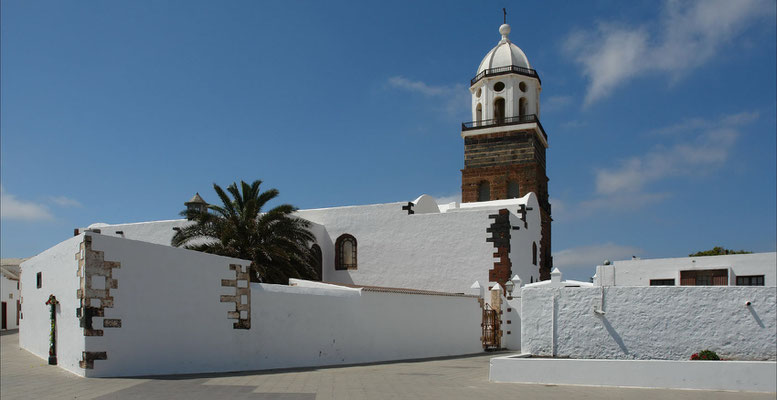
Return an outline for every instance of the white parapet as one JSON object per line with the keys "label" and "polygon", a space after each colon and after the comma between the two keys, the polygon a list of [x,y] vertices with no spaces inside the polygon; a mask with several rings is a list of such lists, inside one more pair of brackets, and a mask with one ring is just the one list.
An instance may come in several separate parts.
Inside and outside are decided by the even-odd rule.
{"label": "white parapet", "polygon": [[490,382],[500,382],[600,386],[684,389],[749,391],[754,392],[777,392],[777,362],[771,361],[692,361],[569,359],[535,358],[521,356],[504,356],[490,359]]}

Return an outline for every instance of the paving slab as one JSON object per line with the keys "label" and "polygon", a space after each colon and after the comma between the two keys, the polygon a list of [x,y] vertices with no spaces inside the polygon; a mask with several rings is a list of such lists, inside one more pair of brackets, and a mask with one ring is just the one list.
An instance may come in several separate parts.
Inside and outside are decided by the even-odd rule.
{"label": "paving slab", "polygon": [[172,399],[193,400],[223,398],[262,400],[424,399],[471,399],[494,398],[527,399],[674,399],[682,400],[706,399],[775,399],[775,394],[717,391],[646,389],[500,383],[488,382],[489,361],[493,356],[506,354],[485,353],[481,355],[427,360],[318,368],[308,368],[230,373],[166,376],[135,378],[82,378],[54,366],[48,366],[47,361],[19,348],[17,332],[0,336],[0,396],[3,400],[20,399]]}

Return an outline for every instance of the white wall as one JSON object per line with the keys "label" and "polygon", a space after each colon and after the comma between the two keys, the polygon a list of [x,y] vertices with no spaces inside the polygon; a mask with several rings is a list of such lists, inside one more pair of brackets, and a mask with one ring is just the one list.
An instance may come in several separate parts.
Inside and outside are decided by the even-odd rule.
{"label": "white wall", "polygon": [[766,253],[742,254],[714,256],[653,259],[641,259],[617,261],[608,266],[597,266],[595,282],[607,286],[649,286],[651,279],[675,279],[675,285],[680,286],[680,271],[685,270],[718,269],[729,269],[729,286],[736,286],[736,276],[763,275],[765,286],[777,286],[777,252]]}
{"label": "white wall", "polygon": [[597,360],[544,358],[504,356],[490,359],[489,380],[493,382],[506,382],[539,384],[663,388],[707,390],[724,390],[774,393],[776,389],[777,363],[770,361],[728,361],[724,362],[706,361],[625,360]]}
{"label": "white wall", "polygon": [[[251,330],[233,329],[233,320],[227,318],[227,312],[234,309],[234,304],[220,302],[220,296],[234,294],[234,288],[221,286],[221,279],[235,279],[234,272],[227,269],[230,263],[248,263],[240,260],[97,234],[90,234],[92,238],[92,250],[105,251],[105,260],[120,262],[120,267],[112,270],[119,287],[111,290],[115,307],[105,309],[105,318],[122,319],[121,328],[104,328],[104,337],[83,337],[75,317],[77,281],[75,259],[80,236],[69,240],[23,264],[25,277],[34,277],[36,268],[44,268],[44,288],[36,292],[25,288],[25,320],[20,341],[25,348],[43,357],[48,349],[48,315],[44,306],[34,308],[26,303],[41,304],[52,290],[62,301],[62,314],[70,317],[74,340],[66,340],[61,351],[72,352],[81,343],[74,360],[76,366],[82,350],[107,352],[107,360],[96,360],[94,370],[86,370],[86,376],[118,376],[228,371],[354,363],[465,354],[480,352],[480,309],[474,297],[419,295],[371,292],[344,288],[338,289],[251,284]],[[94,318],[95,329],[101,329],[103,318]]]}
{"label": "white wall", "polygon": [[[511,211],[510,222],[521,229],[511,231],[511,256],[514,274],[518,274],[525,283],[539,278],[538,266],[532,264],[530,243],[540,241],[540,218],[536,195],[531,193],[522,198],[478,203],[474,206],[449,209],[444,213],[409,214],[400,208],[408,203],[397,203],[304,210],[297,212],[300,217],[325,226],[330,239],[322,243],[324,280],[334,282],[419,289],[461,293],[467,292],[473,281],[488,282],[488,270],[493,268],[495,248],[486,239],[491,235],[485,231],[494,221],[488,217],[502,207]],[[334,242],[343,233],[352,234],[358,241],[358,269],[339,271],[334,269]],[[519,204],[527,204],[534,209],[527,214],[528,230],[524,227],[516,213]]]}
{"label": "white wall", "polygon": [[[629,287],[553,288],[541,287],[525,287],[522,292],[522,351],[531,354],[578,358],[645,359],[687,360],[693,353],[706,349],[714,350],[723,358],[746,360],[775,359],[777,351],[777,294],[774,287],[697,286],[693,287]],[[602,289],[604,293],[604,315],[597,315],[593,310],[600,307]],[[753,302],[749,308],[744,304],[748,301]]]}
{"label": "white wall", "polygon": [[[539,280],[539,266],[532,264],[531,250],[533,241],[539,246],[541,232],[539,208],[535,193],[530,193],[519,199],[461,204],[459,208],[448,208],[442,214],[431,197],[424,195],[415,200],[417,213],[410,215],[402,208],[408,202],[302,210],[296,214],[312,223],[311,230],[322,251],[323,281],[464,293],[474,281],[488,282],[488,270],[493,267],[493,245],[485,240],[491,235],[485,231],[493,221],[488,216],[503,208],[510,210],[510,222],[521,229],[511,231],[511,257],[514,275],[518,274],[525,283]],[[130,224],[93,226],[101,231],[101,235],[119,237],[168,246],[174,233],[173,227],[185,227],[187,220],[171,220]],[[335,241],[342,233],[348,233],[357,238],[358,269],[339,271],[334,269]],[[516,213],[520,203],[534,209],[527,214],[528,230]]]}
{"label": "white wall", "polygon": [[6,329],[15,329],[19,327],[16,322],[17,308],[17,301],[19,298],[18,281],[16,280],[10,279],[4,275],[0,275],[0,300],[6,304],[6,310],[7,324]]}
{"label": "white wall", "polygon": [[[78,266],[75,256],[79,251],[79,246],[85,235],[81,234],[64,241],[21,264],[21,273],[20,280],[22,303],[22,317],[20,321],[19,346],[41,358],[48,360],[50,325],[50,307],[44,304],[52,293],[59,301],[56,314],[57,322],[57,353],[59,366],[76,374],[83,375],[83,371],[78,365],[85,347],[85,340],[76,315],[76,310],[80,305],[77,296],[79,281],[77,274]],[[36,278],[38,272],[42,272],[42,287],[38,290]]]}

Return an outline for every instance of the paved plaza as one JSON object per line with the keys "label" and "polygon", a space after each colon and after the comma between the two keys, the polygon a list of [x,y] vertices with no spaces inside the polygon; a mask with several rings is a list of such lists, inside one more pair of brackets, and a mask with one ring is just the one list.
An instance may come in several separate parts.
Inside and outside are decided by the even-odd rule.
{"label": "paved plaza", "polygon": [[464,357],[339,367],[316,368],[144,378],[81,378],[54,366],[18,347],[18,332],[2,334],[0,353],[0,396],[3,400],[24,399],[177,399],[193,400],[221,398],[267,400],[380,399],[658,399],[775,399],[775,394],[710,391],[637,389],[498,383],[488,383],[488,365],[493,353]]}

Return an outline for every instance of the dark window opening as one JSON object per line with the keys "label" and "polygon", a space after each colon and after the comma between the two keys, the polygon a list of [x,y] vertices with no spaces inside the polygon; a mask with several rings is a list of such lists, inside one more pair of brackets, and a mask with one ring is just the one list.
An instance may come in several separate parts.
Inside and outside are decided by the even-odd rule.
{"label": "dark window opening", "polygon": [[736,276],[736,286],[764,286],[764,275],[757,275],[753,276]]}
{"label": "dark window opening", "polygon": [[37,288],[40,289],[42,286],[42,272],[38,272],[36,275],[37,284]]}
{"label": "dark window opening", "polygon": [[351,234],[344,234],[337,238],[335,245],[335,270],[353,270],[357,269],[357,241]]}
{"label": "dark window opening", "polygon": [[650,282],[650,286],[675,286],[675,280],[673,279],[651,279]]}
{"label": "dark window opening", "polygon": [[478,201],[489,201],[490,199],[490,183],[487,181],[483,181],[479,183],[478,192]]}
{"label": "dark window opening", "polygon": [[319,245],[313,244],[310,249],[310,265],[313,270],[316,274],[316,280],[321,281],[323,280],[322,261],[322,251]]}
{"label": "dark window opening", "polygon": [[532,247],[532,263],[535,265],[539,264],[538,263],[538,251],[536,242],[533,242]]}
{"label": "dark window opening", "polygon": [[510,199],[515,198],[519,198],[519,184],[515,181],[509,181],[508,183],[508,187],[507,198]]}
{"label": "dark window opening", "polygon": [[715,270],[697,270],[681,271],[681,286],[728,286],[728,269],[717,269]]}
{"label": "dark window opening", "polygon": [[519,116],[523,117],[527,115],[527,98],[523,97],[519,99]]}
{"label": "dark window opening", "polygon": [[504,123],[505,113],[505,100],[502,98],[497,98],[494,102],[494,119],[496,123]]}

